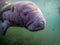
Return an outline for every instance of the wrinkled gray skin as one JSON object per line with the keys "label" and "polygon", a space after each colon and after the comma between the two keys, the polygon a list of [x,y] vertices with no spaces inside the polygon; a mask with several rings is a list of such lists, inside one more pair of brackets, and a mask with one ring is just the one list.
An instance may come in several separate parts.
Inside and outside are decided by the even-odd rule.
{"label": "wrinkled gray skin", "polygon": [[2,22],[3,20],[2,25],[0,29],[0,35],[4,35],[6,32],[8,28],[8,27],[13,26],[17,26],[24,27],[31,31],[36,31],[43,30],[45,28],[46,22],[44,17],[40,9],[33,3],[29,1],[20,1],[22,2],[18,2],[14,4],[11,6],[11,10],[10,10],[3,12],[2,17]]}

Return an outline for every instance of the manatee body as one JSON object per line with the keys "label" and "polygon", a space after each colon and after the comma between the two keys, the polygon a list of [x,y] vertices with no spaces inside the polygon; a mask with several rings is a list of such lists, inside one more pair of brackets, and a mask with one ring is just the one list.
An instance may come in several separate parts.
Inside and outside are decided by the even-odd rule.
{"label": "manatee body", "polygon": [[11,26],[15,26],[13,25],[17,26],[16,25],[18,26],[18,24],[21,28],[21,26],[26,28],[31,31],[35,31],[42,30],[45,28],[46,22],[44,17],[41,11],[33,2],[27,1],[23,1],[19,2],[12,4],[10,10],[4,11],[2,15],[2,18],[3,22],[2,26],[0,30],[0,34],[5,34],[8,27]]}

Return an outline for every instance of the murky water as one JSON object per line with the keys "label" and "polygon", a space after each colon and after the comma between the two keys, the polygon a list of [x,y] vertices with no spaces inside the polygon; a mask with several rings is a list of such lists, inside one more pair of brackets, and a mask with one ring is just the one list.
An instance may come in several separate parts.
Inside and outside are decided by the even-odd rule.
{"label": "murky water", "polygon": [[[29,0],[32,1],[37,4],[37,5],[41,10],[46,20],[46,28],[44,30],[36,32],[31,32],[24,28],[18,27],[10,27],[8,30],[6,35],[0,38],[0,45],[60,45],[60,0]],[[13,2],[21,1],[19,0],[10,0],[10,2],[14,3]]]}

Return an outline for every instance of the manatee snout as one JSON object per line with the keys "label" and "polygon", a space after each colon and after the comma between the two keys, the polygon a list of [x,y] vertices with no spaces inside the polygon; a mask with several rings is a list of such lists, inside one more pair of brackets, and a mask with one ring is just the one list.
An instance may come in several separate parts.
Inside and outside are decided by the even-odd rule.
{"label": "manatee snout", "polygon": [[41,17],[43,18],[39,17],[35,18],[35,20],[29,22],[28,29],[31,31],[36,31],[43,30],[45,28],[46,22],[43,16]]}
{"label": "manatee snout", "polygon": [[30,24],[28,27],[29,30],[32,31],[36,31],[43,30],[45,27],[45,22],[44,21],[40,21],[40,22]]}

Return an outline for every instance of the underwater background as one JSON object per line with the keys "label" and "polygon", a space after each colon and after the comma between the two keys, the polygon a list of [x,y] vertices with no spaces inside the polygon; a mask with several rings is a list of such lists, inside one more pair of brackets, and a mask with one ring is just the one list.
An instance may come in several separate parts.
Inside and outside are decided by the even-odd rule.
{"label": "underwater background", "polygon": [[[35,3],[41,10],[46,20],[46,25],[45,29],[40,31],[34,32],[32,32],[28,30],[23,27],[22,28],[20,27],[10,27],[7,31],[6,35],[2,37],[0,37],[0,45],[60,45],[60,0],[29,0]],[[21,0],[10,0],[11,4],[12,3],[19,1],[23,1]],[[1,21],[0,24],[1,26]],[[26,1],[27,0],[25,0],[25,1]]]}

